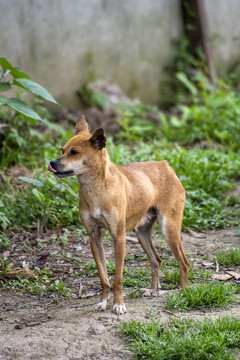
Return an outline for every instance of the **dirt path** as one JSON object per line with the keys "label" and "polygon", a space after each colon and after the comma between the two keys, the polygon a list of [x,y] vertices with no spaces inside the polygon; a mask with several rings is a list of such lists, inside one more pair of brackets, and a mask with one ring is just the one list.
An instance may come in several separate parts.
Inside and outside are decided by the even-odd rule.
{"label": "dirt path", "polygon": [[[158,319],[163,322],[167,322],[170,315],[182,318],[188,316],[201,319],[205,316],[218,317],[226,314],[240,317],[240,305],[221,310],[217,309],[212,310],[204,309],[187,313],[178,313],[170,314],[165,307],[168,291],[162,291],[160,298],[138,298],[132,299],[126,296],[126,304],[129,312],[119,318],[111,312],[110,306],[105,313],[92,313],[91,309],[99,296],[95,296],[90,299],[64,298],[57,298],[47,294],[41,298],[29,294],[23,291],[17,291],[11,290],[0,293],[1,310],[0,315],[0,360],[15,360],[56,359],[60,360],[77,359],[126,360],[132,358],[130,353],[125,349],[126,343],[113,325],[118,325],[120,321],[127,321],[133,319],[146,321],[151,317]],[[236,229],[227,229],[220,231],[207,232],[206,238],[195,238],[183,233],[184,246],[187,254],[193,255],[214,254],[222,248],[231,247],[239,247],[240,238],[236,234]],[[134,252],[141,251],[139,245],[133,241],[128,244],[128,252]],[[110,257],[113,249],[109,247],[108,252]],[[84,248],[80,250],[87,252],[88,244]],[[90,281],[90,287],[94,286],[95,282]],[[112,298],[109,304],[112,308]],[[86,278],[86,284],[90,278]],[[94,281],[98,282],[98,277]]]}

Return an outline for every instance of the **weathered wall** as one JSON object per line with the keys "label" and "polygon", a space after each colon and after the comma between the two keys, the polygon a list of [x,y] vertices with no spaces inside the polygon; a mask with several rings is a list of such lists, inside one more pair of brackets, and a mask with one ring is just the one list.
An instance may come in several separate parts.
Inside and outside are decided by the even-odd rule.
{"label": "weathered wall", "polygon": [[213,55],[217,70],[218,74],[222,74],[226,72],[229,68],[235,61],[240,60],[240,0],[205,0],[205,5],[209,27],[210,38],[213,50]]}
{"label": "weathered wall", "polygon": [[111,82],[116,82],[127,92],[134,88],[137,96],[150,103],[159,100],[159,82],[163,74],[163,66],[170,60],[171,46],[171,40],[179,35],[182,29],[180,10],[179,0],[37,0],[0,0],[0,55],[5,57],[14,64],[30,74],[33,79],[47,88],[64,105],[72,102],[73,94],[88,78],[91,71],[99,78],[103,78]]}
{"label": "weathered wall", "polygon": [[[61,105],[68,105],[73,104],[74,93],[89,77],[91,73],[110,82],[117,82],[127,93],[134,89],[136,95],[146,102],[153,103],[159,100],[159,81],[165,76],[164,66],[171,61],[172,39],[178,37],[182,34],[182,22],[180,4],[180,0],[39,0],[0,0],[0,55],[5,57],[31,75],[33,79],[44,86],[60,101]],[[211,38],[214,48],[213,54],[217,68],[225,69],[239,58],[240,26],[240,0],[235,0],[205,0]]]}

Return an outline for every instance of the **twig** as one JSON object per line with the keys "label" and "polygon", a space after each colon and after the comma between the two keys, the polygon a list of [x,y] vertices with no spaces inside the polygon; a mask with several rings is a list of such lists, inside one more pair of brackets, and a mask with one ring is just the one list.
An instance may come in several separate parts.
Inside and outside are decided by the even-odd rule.
{"label": "twig", "polygon": [[178,318],[179,318],[181,317],[168,310],[164,309],[162,309],[162,311],[174,316]]}

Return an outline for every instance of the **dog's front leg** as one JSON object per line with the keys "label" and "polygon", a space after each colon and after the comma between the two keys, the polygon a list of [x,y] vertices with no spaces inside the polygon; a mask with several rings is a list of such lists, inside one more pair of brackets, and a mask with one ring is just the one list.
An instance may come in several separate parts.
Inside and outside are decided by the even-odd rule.
{"label": "dog's front leg", "polygon": [[120,232],[122,233],[117,234],[117,237],[113,236],[114,240],[115,252],[115,265],[116,263],[115,271],[115,275],[113,288],[114,294],[114,301],[113,312],[114,312],[118,315],[120,315],[126,313],[127,311],[126,307],[124,303],[122,291],[123,270],[125,255],[125,231],[124,233]]}
{"label": "dog's front leg", "polygon": [[98,271],[101,282],[102,290],[101,301],[98,303],[93,307],[93,311],[102,311],[106,310],[107,303],[109,299],[110,286],[108,278],[107,270],[104,252],[102,241],[101,230],[98,226],[94,225],[96,226],[91,227],[91,229],[87,228],[90,240],[90,244],[92,252]]}

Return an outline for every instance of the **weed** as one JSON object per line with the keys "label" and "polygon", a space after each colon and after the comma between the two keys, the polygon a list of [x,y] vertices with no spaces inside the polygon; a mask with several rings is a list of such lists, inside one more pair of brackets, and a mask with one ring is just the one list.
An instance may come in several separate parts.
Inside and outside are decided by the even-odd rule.
{"label": "weed", "polygon": [[[10,245],[10,243],[9,239],[5,233],[1,232],[0,233],[0,251],[6,250],[9,249]],[[1,212],[0,215],[1,217]]]}
{"label": "weed", "polygon": [[181,114],[182,114],[180,119],[175,116],[171,116],[168,122],[165,116],[161,114],[162,127],[164,136],[170,141],[182,141],[192,143],[199,141],[206,140],[210,142],[215,141],[227,145],[236,151],[239,150],[238,142],[240,131],[240,122],[239,111],[240,99],[239,92],[235,92],[225,83],[220,79],[218,83],[218,87],[214,88],[210,85],[206,77],[199,73],[194,76],[195,83],[189,80],[185,73],[179,72],[177,76],[179,80],[190,92],[192,96],[192,105],[188,106],[180,104],[178,107]]}
{"label": "weed", "polygon": [[[98,276],[98,272],[95,261],[93,261],[89,263],[86,263],[82,266],[82,270],[88,275],[93,277]],[[106,261],[107,269],[107,270],[109,274],[114,274],[115,270],[115,263],[112,261],[108,260]]]}
{"label": "weed", "polygon": [[240,265],[240,249],[238,248],[233,248],[225,251],[222,251],[217,254],[216,258],[219,265],[228,266]]}
{"label": "weed", "polygon": [[190,285],[188,288],[182,289],[174,292],[174,294],[169,294],[167,303],[166,305],[169,310],[173,310],[188,311],[194,308],[209,307],[223,307],[232,302],[238,301],[233,295],[237,292],[239,292],[239,286],[231,283],[210,282],[212,283],[207,283]]}
{"label": "weed", "polygon": [[130,345],[130,349],[134,354],[136,359],[150,359],[154,360],[163,359],[188,360],[197,359],[206,360],[210,359],[215,360],[231,360],[236,358],[233,355],[235,350],[240,347],[240,323],[239,319],[225,317],[219,318],[214,321],[206,317],[203,322],[190,320],[170,319],[170,324],[161,324],[153,320],[148,324],[133,320],[129,322],[121,322],[120,327],[121,331],[127,338]]}
{"label": "weed", "polygon": [[143,269],[136,269],[135,272],[131,273],[129,271],[125,271],[125,275],[123,279],[123,286],[128,287],[132,287],[137,289],[142,288],[149,288],[150,286],[150,281],[151,275],[149,270],[145,268]]}

